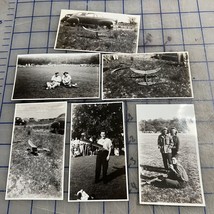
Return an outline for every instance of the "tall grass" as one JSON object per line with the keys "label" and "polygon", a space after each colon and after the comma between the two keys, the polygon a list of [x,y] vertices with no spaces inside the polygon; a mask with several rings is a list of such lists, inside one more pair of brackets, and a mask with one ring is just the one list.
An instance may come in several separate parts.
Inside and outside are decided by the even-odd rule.
{"label": "tall grass", "polygon": [[58,198],[62,196],[62,190],[63,150],[63,144],[64,140],[62,135],[53,134],[46,130],[35,131],[33,130],[30,137],[31,141],[39,148],[46,148],[50,150],[50,152],[41,152],[37,157],[31,154],[26,150],[30,147],[27,142],[29,138],[26,131],[24,127],[16,126],[14,132],[11,161],[10,169],[10,173],[8,179],[8,184],[7,193],[8,197],[13,198]]}
{"label": "tall grass", "polygon": [[135,27],[131,29],[127,30],[122,27],[118,29],[113,29],[109,31],[99,33],[97,38],[96,34],[89,31],[83,30],[83,28],[79,27],[73,27],[61,25],[59,31],[56,47],[59,48],[65,49],[88,50],[94,51],[113,52],[118,52],[131,53],[136,52],[137,42],[138,35],[137,34]]}

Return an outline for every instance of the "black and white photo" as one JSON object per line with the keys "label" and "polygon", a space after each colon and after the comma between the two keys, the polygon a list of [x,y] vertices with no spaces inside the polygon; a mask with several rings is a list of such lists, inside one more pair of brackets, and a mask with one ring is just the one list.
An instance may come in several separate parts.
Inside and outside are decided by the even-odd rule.
{"label": "black and white photo", "polygon": [[126,148],[125,138],[123,102],[115,102],[113,103],[96,103],[72,104],[71,111],[71,138],[70,147],[69,182],[68,201],[72,202],[76,201],[80,202],[85,201],[91,202],[92,201],[128,201],[127,171]]}
{"label": "black and white photo", "polygon": [[65,136],[66,124],[67,106],[67,102],[53,102],[51,103],[40,103],[20,104],[16,104],[11,145],[10,157],[5,200],[63,200],[64,166],[64,158]]}
{"label": "black and white photo", "polygon": [[121,14],[115,13],[98,12],[92,11],[70,10],[61,10],[59,22],[55,44],[55,49],[68,50],[100,52],[115,52],[136,53],[137,51],[139,35],[140,20],[140,16],[136,15]]}
{"label": "black and white photo", "polygon": [[143,99],[166,98],[193,98],[192,86],[191,79],[188,52],[167,52],[165,53],[162,52],[158,53],[150,53],[128,54],[119,53],[102,55],[103,72],[102,99]]}
{"label": "black and white photo", "polygon": [[138,156],[139,178],[139,194],[140,204],[165,205],[188,206],[205,206],[204,196],[202,183],[201,174],[197,134],[194,107],[192,104],[173,104],[169,105],[165,104],[155,105],[149,105],[137,104],[137,123],[138,145]]}
{"label": "black and white photo", "polygon": [[14,83],[13,91],[12,100],[18,100],[65,99],[96,99],[100,97],[99,91],[100,89],[100,55],[97,53],[72,53],[68,54],[38,54],[18,55],[17,59],[16,72]]}

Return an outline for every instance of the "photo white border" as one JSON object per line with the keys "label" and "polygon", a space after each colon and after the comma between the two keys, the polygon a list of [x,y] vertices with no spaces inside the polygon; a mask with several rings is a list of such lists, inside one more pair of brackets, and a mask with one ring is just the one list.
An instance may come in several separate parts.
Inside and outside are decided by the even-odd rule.
{"label": "photo white border", "polygon": [[[102,74],[101,95],[101,99],[104,101],[108,101],[119,100],[123,101],[128,100],[126,101],[133,100],[155,100],[172,99],[193,99],[194,97],[193,90],[191,73],[190,66],[189,54],[188,51],[180,51],[176,52],[160,52],[142,53],[136,53],[132,54],[128,53],[106,53],[101,55],[102,59],[101,58],[102,68],[101,72]],[[187,97],[151,97],[127,98],[104,98],[103,92],[104,88],[104,74],[103,76],[104,70],[104,65],[103,61],[104,55],[126,55],[135,56],[155,54],[171,54],[180,53],[187,53],[188,59],[188,64],[187,62],[188,70],[189,80],[190,84],[191,96]]]}
{"label": "photo white border", "polygon": [[[78,202],[76,203],[82,202],[80,203],[89,202],[91,203],[96,202],[116,202],[129,201],[128,175],[128,171],[127,154],[128,156],[126,141],[126,134],[125,119],[124,102],[123,102],[117,101],[119,102],[100,102],[82,103],[72,103],[71,106],[71,123],[70,132],[70,136],[69,141],[70,139],[69,156],[69,168],[68,187],[68,202]],[[117,103],[121,103],[122,107],[123,128],[124,137],[123,135],[124,142],[125,156],[124,154],[125,162],[125,168],[126,174],[125,172],[126,178],[126,189],[127,199],[109,199],[91,200],[69,200],[70,196],[70,188],[71,170],[71,154],[70,150],[71,146],[72,125],[72,112],[73,106],[81,105],[100,104],[114,104]]]}
{"label": "photo white border", "polygon": [[[203,185],[202,180],[201,168],[199,152],[198,139],[197,129],[195,113],[194,106],[193,104],[136,104],[136,114],[137,132],[137,136],[138,162],[138,172],[139,198],[139,204],[148,205],[159,205],[176,206],[180,206],[199,207],[205,207],[205,201]],[[197,167],[199,175],[200,189],[201,187],[202,202],[201,204],[187,203],[179,203],[161,202],[142,202],[141,195],[141,183],[140,174],[141,176],[140,170],[141,166],[140,165],[140,152],[141,154],[139,143],[138,144],[139,139],[138,138],[139,128],[138,110],[138,106],[147,106],[145,107],[154,106],[159,106],[163,107],[165,106],[166,108],[170,106],[183,106],[183,107],[187,106],[192,108],[192,111],[194,115],[194,123],[196,132],[195,135],[195,144],[197,159]]]}
{"label": "photo white border", "polygon": [[[65,102],[50,102],[26,103],[21,103],[15,104],[15,108],[13,122],[12,134],[11,138],[11,142],[9,158],[8,170],[7,177],[5,195],[5,200],[14,200],[18,201],[23,200],[46,200],[44,201],[57,200],[62,201],[64,198],[64,181],[65,163],[65,148],[66,138],[67,120],[67,111],[68,103],[64,101]],[[10,172],[11,162],[13,146],[14,133],[15,127],[15,121],[17,110],[17,106],[20,105],[18,106],[24,105],[22,106],[32,105],[36,104],[35,105],[39,104],[44,106],[46,104],[64,104],[65,106],[65,125],[64,129],[63,146],[62,168],[61,181],[61,197],[51,198],[41,198],[43,197],[37,198],[29,198],[31,197],[25,198],[11,198],[7,196],[8,180]]]}
{"label": "photo white border", "polygon": [[[16,64],[15,75],[14,77],[13,86],[11,98],[12,101],[44,101],[42,100],[50,101],[54,101],[58,100],[62,101],[73,100],[86,100],[84,99],[91,100],[97,100],[101,99],[101,95],[100,97],[101,91],[101,82],[100,84],[101,78],[101,54],[97,52],[98,53],[60,53],[46,54],[48,53],[40,54],[29,54],[17,55]],[[18,63],[19,57],[29,56],[31,55],[36,56],[47,55],[45,56],[58,55],[64,55],[68,56],[71,55],[76,55],[76,54],[80,55],[89,54],[97,54],[99,59],[98,66],[98,81],[99,85],[98,90],[98,96],[96,97],[79,97],[71,98],[73,97],[67,98],[29,98],[13,99],[14,95],[16,83],[18,70]]]}
{"label": "photo white border", "polygon": [[78,12],[89,12],[97,14],[108,14],[109,16],[112,15],[122,15],[126,16],[135,17],[137,18],[138,30],[136,34],[137,37],[136,42],[136,51],[132,53],[137,53],[138,51],[140,28],[141,21],[140,23],[141,16],[140,15],[136,15],[126,14],[118,13],[104,12],[96,11],[74,10],[68,10],[62,9],[60,13],[60,15],[57,30],[54,46],[54,50],[69,51],[85,52],[100,53],[115,53],[110,51],[109,52],[103,51],[98,51],[86,50],[74,49],[70,49],[56,48],[60,26],[61,19],[64,17],[64,12],[65,14],[65,15],[71,13],[71,11]]}

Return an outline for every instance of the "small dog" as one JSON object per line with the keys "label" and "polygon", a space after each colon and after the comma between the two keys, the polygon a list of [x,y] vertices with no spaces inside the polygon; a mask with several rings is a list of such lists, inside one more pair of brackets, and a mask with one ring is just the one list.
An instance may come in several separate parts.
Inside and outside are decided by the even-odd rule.
{"label": "small dog", "polygon": [[95,197],[91,195],[90,197],[82,188],[81,190],[76,193],[75,195],[77,196],[77,200],[93,200],[94,198]]}

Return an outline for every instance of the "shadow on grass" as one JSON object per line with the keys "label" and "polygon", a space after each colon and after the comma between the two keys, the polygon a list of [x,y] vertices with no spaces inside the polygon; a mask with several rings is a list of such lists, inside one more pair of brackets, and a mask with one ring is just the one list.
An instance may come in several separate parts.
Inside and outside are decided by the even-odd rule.
{"label": "shadow on grass", "polygon": [[118,168],[120,167],[115,167],[115,166],[112,168],[116,169],[116,170],[108,175],[107,176],[107,180],[106,178],[107,182],[109,182],[115,179],[120,176],[125,174],[125,166]]}

